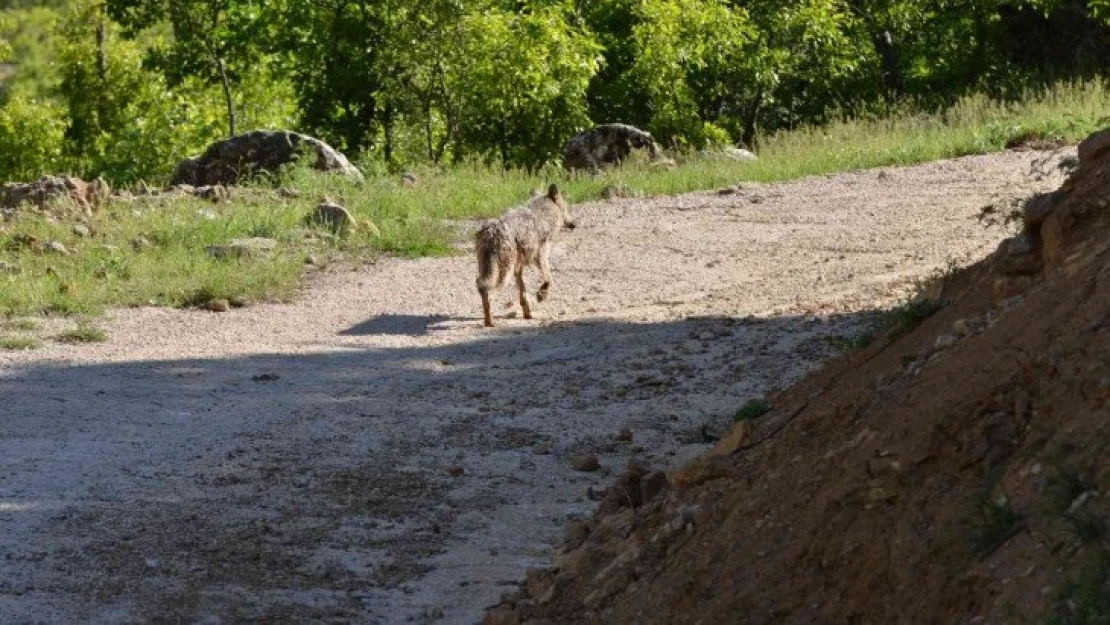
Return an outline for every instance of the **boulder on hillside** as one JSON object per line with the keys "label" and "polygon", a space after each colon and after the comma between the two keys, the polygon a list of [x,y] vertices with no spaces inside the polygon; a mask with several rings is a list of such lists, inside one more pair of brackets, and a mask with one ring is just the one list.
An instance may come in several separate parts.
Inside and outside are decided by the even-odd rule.
{"label": "boulder on hillside", "polygon": [[188,158],[178,163],[170,181],[170,186],[187,185],[198,187],[232,184],[258,173],[276,171],[280,166],[296,161],[303,151],[316,154],[314,169],[335,172],[362,180],[362,173],[349,162],[345,156],[320,140],[294,132],[258,130],[239,135],[213,144],[199,157]]}
{"label": "boulder on hillside", "polygon": [[357,227],[355,219],[346,208],[331,201],[325,199],[310,213],[306,216],[305,220],[308,224],[324,227],[337,234],[347,232]]}
{"label": "boulder on hillside", "polygon": [[614,123],[599,125],[575,135],[567,143],[564,150],[564,167],[569,170],[586,169],[595,173],[603,167],[621,162],[637,149],[646,149],[652,161],[658,158],[660,150],[650,134],[630,125]]}
{"label": "boulder on hillside", "polygon": [[82,209],[87,209],[97,204],[110,195],[110,188],[101,178],[90,183],[77,178],[65,176],[44,176],[35,181],[27,183],[11,183],[0,186],[0,208],[14,209],[25,203],[29,203],[43,209],[59,199],[69,199]]}

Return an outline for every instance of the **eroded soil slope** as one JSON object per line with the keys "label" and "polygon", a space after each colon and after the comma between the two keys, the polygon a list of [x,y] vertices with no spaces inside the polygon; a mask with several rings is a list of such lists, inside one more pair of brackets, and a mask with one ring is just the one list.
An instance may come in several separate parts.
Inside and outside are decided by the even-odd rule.
{"label": "eroded soil slope", "polygon": [[946,281],[936,295],[947,304],[905,336],[887,335],[869,347],[833,362],[772,399],[772,412],[735,431],[704,458],[670,475],[670,487],[644,469],[632,470],[610,487],[605,503],[590,520],[570,526],[551,570],[530,573],[526,586],[487,616],[487,622],[694,623],[1104,623],[1110,616],[1110,504],[1110,259],[1110,130],[1079,146],[1080,167],[1057,192],[1036,197],[1024,207],[1025,231],[980,262]]}
{"label": "eroded soil slope", "polygon": [[[872,171],[741,190],[578,206],[578,226],[556,249],[556,283],[536,322],[505,318],[496,330],[481,328],[472,257],[388,261],[363,269],[320,274],[298,302],[217,313],[152,309],[115,311],[106,322],[109,342],[76,347],[54,344],[30,353],[0,353],[0,622],[473,622],[531,567],[550,565],[551,546],[569,520],[586,517],[597,503],[589,500],[632,460],[669,469],[708,449],[744,402],[791,383],[836,353],[827,339],[857,333],[873,308],[891,304],[918,279],[951,261],[983,256],[1005,235],[975,221],[982,205],[1059,184],[1028,175],[1037,153],[1009,153],[880,172]],[[799,483],[760,475],[761,458],[746,456],[753,484],[776,494]],[[575,472],[571,460],[584,453],[598,456],[598,472]],[[773,501],[751,500],[755,510],[777,511]],[[808,468],[818,459],[803,454],[791,467]],[[781,531],[777,515],[767,531]]]}

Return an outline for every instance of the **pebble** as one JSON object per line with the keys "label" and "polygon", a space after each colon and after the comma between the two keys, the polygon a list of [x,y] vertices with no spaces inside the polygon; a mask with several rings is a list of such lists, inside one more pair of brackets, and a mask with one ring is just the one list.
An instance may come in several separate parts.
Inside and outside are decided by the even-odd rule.
{"label": "pebble", "polygon": [[61,243],[56,241],[51,241],[45,244],[44,250],[63,255],[67,255],[71,252]]}
{"label": "pebble", "polygon": [[212,299],[204,304],[204,309],[213,312],[226,312],[230,310],[231,306],[230,302],[226,299]]}
{"label": "pebble", "polygon": [[575,457],[571,459],[571,466],[575,471],[584,472],[592,472],[596,471],[600,468],[600,464],[596,455],[590,454],[575,456]]}
{"label": "pebble", "polygon": [[937,349],[946,349],[954,345],[958,342],[958,337],[951,335],[942,335],[936,338],[935,347]]}

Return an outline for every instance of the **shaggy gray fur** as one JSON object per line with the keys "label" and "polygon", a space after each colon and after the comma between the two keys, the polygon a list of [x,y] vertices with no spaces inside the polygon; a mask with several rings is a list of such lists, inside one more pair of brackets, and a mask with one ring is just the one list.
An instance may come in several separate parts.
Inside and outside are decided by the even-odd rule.
{"label": "shaggy gray fur", "polygon": [[515,275],[524,319],[531,319],[531,311],[526,297],[523,270],[533,264],[541,271],[543,282],[536,295],[538,301],[545,301],[551,284],[550,251],[554,238],[561,228],[573,229],[575,225],[570,216],[569,209],[557,186],[552,183],[546,194],[535,194],[527,206],[509,210],[501,218],[484,224],[476,234],[476,251],[478,263],[478,277],[476,282],[482,301],[485,326],[494,326],[488,291],[502,286],[510,271]]}

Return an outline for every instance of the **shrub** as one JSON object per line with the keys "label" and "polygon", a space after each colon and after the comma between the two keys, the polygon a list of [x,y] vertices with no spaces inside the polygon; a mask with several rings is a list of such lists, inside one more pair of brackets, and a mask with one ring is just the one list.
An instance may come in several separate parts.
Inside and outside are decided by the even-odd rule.
{"label": "shrub", "polygon": [[53,102],[41,102],[15,97],[0,107],[0,180],[5,181],[31,180],[56,170],[61,166],[63,141],[66,126],[63,107]]}

